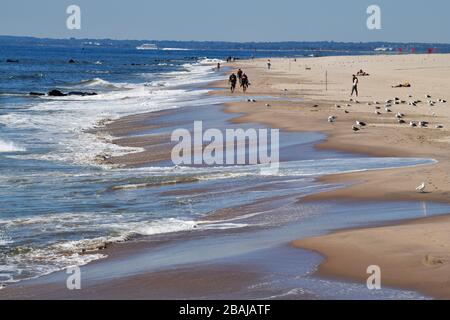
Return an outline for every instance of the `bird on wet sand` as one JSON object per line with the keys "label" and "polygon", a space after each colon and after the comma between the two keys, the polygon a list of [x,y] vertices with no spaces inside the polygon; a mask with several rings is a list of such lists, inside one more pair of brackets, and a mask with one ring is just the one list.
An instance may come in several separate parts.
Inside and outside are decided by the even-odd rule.
{"label": "bird on wet sand", "polygon": [[420,193],[424,193],[426,188],[426,185],[424,181],[421,185],[416,188],[416,191]]}

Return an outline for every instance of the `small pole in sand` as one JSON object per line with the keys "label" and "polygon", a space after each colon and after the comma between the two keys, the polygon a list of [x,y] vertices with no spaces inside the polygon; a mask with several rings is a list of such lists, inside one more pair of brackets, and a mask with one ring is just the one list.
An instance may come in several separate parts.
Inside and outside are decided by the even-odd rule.
{"label": "small pole in sand", "polygon": [[328,88],[328,73],[326,70],[326,92]]}

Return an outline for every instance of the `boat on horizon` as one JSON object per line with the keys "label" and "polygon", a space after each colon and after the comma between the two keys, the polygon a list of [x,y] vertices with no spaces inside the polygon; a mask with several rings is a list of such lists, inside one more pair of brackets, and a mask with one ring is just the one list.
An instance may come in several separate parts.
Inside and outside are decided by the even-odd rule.
{"label": "boat on horizon", "polygon": [[137,47],[135,48],[138,50],[156,50],[159,48],[154,44],[143,44]]}

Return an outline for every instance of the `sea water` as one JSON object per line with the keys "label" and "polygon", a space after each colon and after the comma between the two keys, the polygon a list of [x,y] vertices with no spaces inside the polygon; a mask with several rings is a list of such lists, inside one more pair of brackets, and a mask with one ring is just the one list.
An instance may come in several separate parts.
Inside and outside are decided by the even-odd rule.
{"label": "sea water", "polygon": [[[121,147],[111,143],[111,137],[94,135],[89,131],[105,120],[111,121],[124,116],[157,111],[190,108],[206,108],[228,102],[230,98],[207,95],[206,83],[226,78],[223,73],[214,70],[215,64],[230,55],[248,58],[253,52],[222,52],[218,50],[156,50],[146,51],[104,43],[94,47],[51,45],[42,40],[42,45],[38,46],[18,41],[5,44],[0,49],[0,282],[7,284],[44,275],[74,265],[84,265],[105,256],[94,249],[106,242],[120,242],[163,234],[224,230],[245,230],[256,225],[273,225],[268,219],[244,220],[234,219],[211,221],[208,216],[223,208],[241,206],[260,200],[275,197],[302,196],[337,186],[317,184],[315,177],[326,174],[368,170],[433,163],[432,159],[369,158],[362,156],[312,152],[282,163],[278,174],[271,176],[261,176],[259,166],[204,167],[198,168],[185,167],[177,168],[169,164],[128,169],[100,165],[94,161],[98,154],[121,155],[143,151],[139,148]],[[282,149],[292,143],[311,149],[313,143],[324,139],[322,135],[314,133],[289,134],[283,132],[280,141]],[[29,96],[29,92],[46,92],[55,88],[65,91],[80,91],[97,92],[95,96],[67,96],[63,97]],[[210,190],[207,196],[183,196],[171,195],[193,189]],[[20,63],[5,63],[10,58],[18,59]],[[77,63],[67,63],[72,58]],[[286,55],[280,52],[271,55]]]}

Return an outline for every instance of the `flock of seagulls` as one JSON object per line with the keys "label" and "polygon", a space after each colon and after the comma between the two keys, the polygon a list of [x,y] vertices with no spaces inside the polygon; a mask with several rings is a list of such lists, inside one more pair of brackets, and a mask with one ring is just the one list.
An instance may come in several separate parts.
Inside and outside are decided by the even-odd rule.
{"label": "flock of seagulls", "polygon": [[[384,109],[386,113],[392,113],[393,106],[399,105],[403,105],[416,106],[423,102],[418,99],[408,102],[397,97],[385,101],[384,105]],[[409,121],[409,126],[415,128],[415,127],[424,128],[428,128],[430,122],[426,121]],[[426,96],[429,106],[434,106],[438,103],[447,103],[447,100],[443,99],[438,99],[434,102],[431,95],[427,94]],[[375,115],[382,115],[381,108],[381,104],[378,100],[373,102],[368,102],[367,105],[370,106],[375,105]],[[397,120],[398,124],[408,124],[405,120],[406,115],[398,111],[395,115],[395,119]],[[356,121],[356,125],[353,125],[352,128],[353,132],[359,132],[362,128],[366,126],[367,124],[361,121]],[[328,117],[328,122],[333,123],[337,121],[337,116],[333,115]],[[441,123],[435,126],[436,129],[443,129],[444,127]],[[342,106],[338,104],[334,104],[337,109],[342,109]],[[359,103],[357,100],[351,99],[350,98],[350,102]],[[349,114],[351,112],[345,109],[344,112],[345,114]],[[351,107],[351,104],[346,104],[346,107]],[[431,114],[434,118],[435,113]],[[409,98],[412,98],[412,95],[409,95]],[[316,104],[314,107],[318,107]]]}

